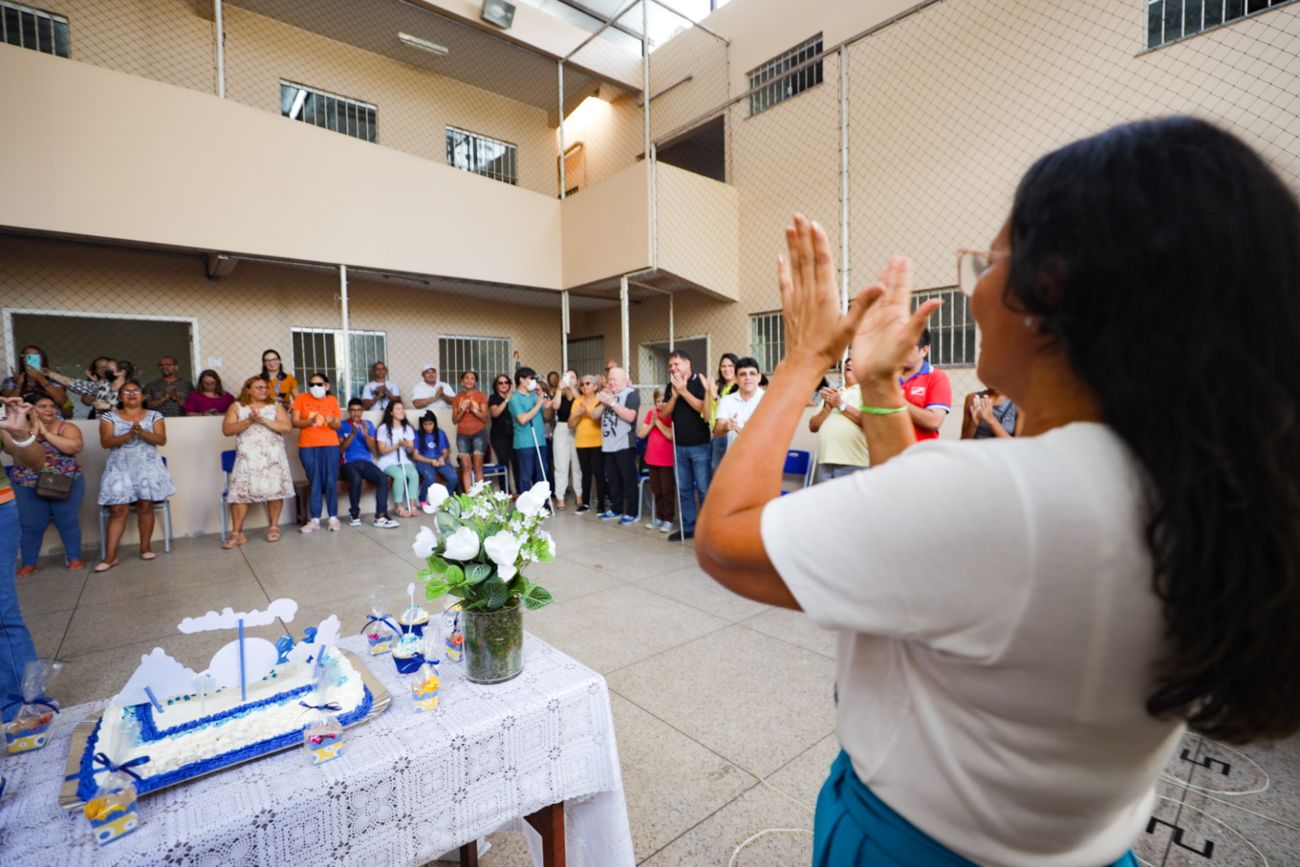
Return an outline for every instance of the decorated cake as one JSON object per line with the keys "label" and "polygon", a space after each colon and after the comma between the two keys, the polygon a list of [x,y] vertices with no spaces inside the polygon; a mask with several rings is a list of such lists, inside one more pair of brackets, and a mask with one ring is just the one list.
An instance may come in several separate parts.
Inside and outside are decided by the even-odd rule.
{"label": "decorated cake", "polygon": [[338,635],[339,623],[334,615],[308,631],[301,641],[276,644],[244,635],[244,628],[292,618],[298,605],[289,599],[273,601],[266,611],[212,613],[181,622],[182,633],[236,627],[240,637],[219,650],[205,672],[197,674],[155,647],[98,721],[81,756],[77,795],[86,802],[95,796],[103,755],[113,767],[129,766],[137,777],[135,788],[140,795],[223,767],[303,743],[304,730],[312,721],[311,707],[328,706],[343,727],[361,719],[371,711],[374,700],[361,675],[344,653],[331,645]]}

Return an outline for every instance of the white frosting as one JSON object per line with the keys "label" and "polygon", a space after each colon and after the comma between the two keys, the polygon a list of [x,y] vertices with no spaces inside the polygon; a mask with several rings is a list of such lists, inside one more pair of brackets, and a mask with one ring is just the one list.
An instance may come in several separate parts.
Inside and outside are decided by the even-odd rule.
{"label": "white frosting", "polygon": [[[241,703],[239,689],[220,690],[204,698],[193,695],[189,701],[173,699],[161,713],[154,711],[154,726],[166,736],[146,743],[142,741],[139,722],[132,709],[106,709],[95,750],[105,752],[116,765],[145,754],[150,762],[135,769],[144,777],[151,777],[287,733],[301,730],[315,718],[300,702],[316,705],[337,703],[342,709],[333,713],[340,716],[355,710],[365,698],[362,677],[339,650],[329,652],[323,688],[298,694],[239,714]],[[247,688],[247,704],[283,695],[314,681],[313,666],[291,662]],[[167,730],[204,717],[226,713],[231,714],[216,722],[176,734],[166,735]]]}

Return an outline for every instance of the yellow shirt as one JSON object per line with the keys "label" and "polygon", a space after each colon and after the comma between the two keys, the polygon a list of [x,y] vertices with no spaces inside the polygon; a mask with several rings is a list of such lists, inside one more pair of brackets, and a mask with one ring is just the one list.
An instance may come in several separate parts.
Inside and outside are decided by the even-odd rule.
{"label": "yellow shirt", "polygon": [[571,413],[579,413],[580,419],[574,432],[574,438],[575,448],[601,448],[602,442],[600,422],[591,418],[589,413],[595,406],[599,405],[599,400],[594,396],[580,397],[574,402],[571,408]]}
{"label": "yellow shirt", "polygon": [[[860,427],[837,410],[832,410],[817,431],[817,464],[831,464],[869,467],[869,458],[865,436]],[[861,393],[858,384],[840,391],[845,404],[856,407],[861,405]],[[817,413],[824,407],[824,401],[819,401]]]}

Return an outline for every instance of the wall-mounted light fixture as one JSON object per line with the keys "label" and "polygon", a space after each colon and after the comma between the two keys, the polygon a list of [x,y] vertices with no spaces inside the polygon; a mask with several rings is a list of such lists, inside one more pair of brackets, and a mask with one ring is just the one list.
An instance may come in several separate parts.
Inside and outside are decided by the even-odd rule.
{"label": "wall-mounted light fixture", "polygon": [[502,29],[510,29],[517,6],[505,0],[484,0],[481,11],[482,19]]}

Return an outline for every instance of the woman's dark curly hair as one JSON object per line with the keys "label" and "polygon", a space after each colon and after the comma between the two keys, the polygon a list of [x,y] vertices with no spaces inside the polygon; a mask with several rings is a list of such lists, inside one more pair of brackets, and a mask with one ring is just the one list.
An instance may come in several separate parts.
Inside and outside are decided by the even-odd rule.
{"label": "woman's dark curly hair", "polygon": [[1154,591],[1163,604],[1165,649],[1154,670],[1146,708],[1154,717],[1181,716],[1197,731],[1231,742],[1287,736],[1300,728],[1300,464],[1300,220],[1296,198],[1261,158],[1238,138],[1202,120],[1176,117],[1123,125],[1038,159],[1019,184],[1010,220],[1011,267],[1005,296],[1008,306],[1039,318],[1042,331],[1063,349],[1074,371],[1096,393],[1106,422],[1131,449],[1145,470],[1148,504],[1146,536],[1154,564]]}

